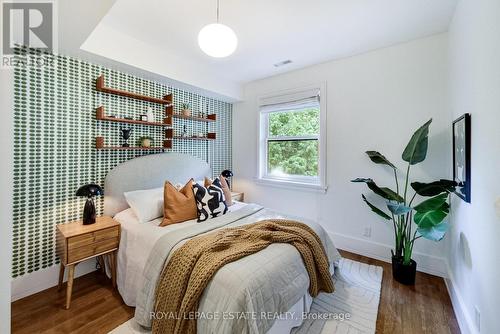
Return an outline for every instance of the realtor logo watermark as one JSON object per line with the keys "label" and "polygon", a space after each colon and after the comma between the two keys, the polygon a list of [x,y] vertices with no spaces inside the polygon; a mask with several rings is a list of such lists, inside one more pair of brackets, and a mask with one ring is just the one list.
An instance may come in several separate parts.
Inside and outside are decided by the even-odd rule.
{"label": "realtor logo watermark", "polygon": [[[52,54],[57,53],[57,34],[56,27],[57,15],[55,2],[50,0],[38,1],[34,0],[28,1],[14,1],[2,0],[2,27],[1,68],[11,68],[15,66],[48,66],[53,65],[54,61]],[[22,46],[28,47],[36,52],[27,52],[23,54],[16,53],[16,49]]]}

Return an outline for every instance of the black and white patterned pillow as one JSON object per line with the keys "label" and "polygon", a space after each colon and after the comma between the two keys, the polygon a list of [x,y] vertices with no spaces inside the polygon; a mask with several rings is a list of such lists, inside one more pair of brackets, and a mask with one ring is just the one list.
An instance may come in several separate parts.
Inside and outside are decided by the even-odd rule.
{"label": "black and white patterned pillow", "polygon": [[198,218],[197,222],[203,222],[210,218],[214,218],[220,215],[224,215],[229,210],[225,202],[225,198],[219,178],[216,178],[209,187],[205,187],[197,183],[193,184],[193,190],[196,201],[197,206]]}

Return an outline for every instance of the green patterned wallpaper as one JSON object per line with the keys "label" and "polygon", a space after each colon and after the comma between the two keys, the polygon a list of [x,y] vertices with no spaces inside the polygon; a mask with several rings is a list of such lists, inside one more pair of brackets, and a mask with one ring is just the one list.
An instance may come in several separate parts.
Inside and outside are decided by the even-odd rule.
{"label": "green patterned wallpaper", "polygon": [[[205,123],[174,119],[174,132],[181,131],[185,124],[189,133],[216,132],[218,137],[214,142],[179,140],[174,140],[172,149],[167,151],[187,153],[209,162],[215,174],[231,166],[231,134],[232,108],[231,104],[92,64],[68,57],[56,56],[55,67],[29,68],[19,67],[15,69],[14,110],[14,164],[13,245],[12,276],[16,277],[51,266],[59,261],[55,253],[55,225],[81,218],[84,200],[73,195],[78,187],[86,183],[95,182],[102,185],[107,172],[115,166],[125,161],[141,155],[164,152],[160,149],[148,151],[112,151],[95,149],[95,136],[104,136],[106,145],[120,145],[120,127],[133,128],[129,143],[133,145],[140,136],[151,135],[156,145],[161,146],[164,135],[161,127],[151,127],[100,121],[95,120],[95,108],[103,105],[107,115],[112,114],[118,117],[138,117],[146,112],[148,107],[152,107],[157,121],[162,121],[165,108],[158,104],[102,93],[95,90],[95,78],[104,73],[106,86],[157,97],[172,93],[174,102],[174,112],[179,112],[182,103],[189,103],[194,112],[217,113],[217,123]],[[16,51],[20,55],[36,52],[27,48],[20,48]],[[102,213],[102,197],[96,203],[98,210]]]}

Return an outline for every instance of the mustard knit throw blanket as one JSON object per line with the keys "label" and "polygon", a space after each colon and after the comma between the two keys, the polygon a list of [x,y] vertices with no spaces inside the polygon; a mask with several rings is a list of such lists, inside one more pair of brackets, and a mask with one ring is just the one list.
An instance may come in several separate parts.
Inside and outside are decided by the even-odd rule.
{"label": "mustard knit throw blanket", "polygon": [[196,321],[192,315],[196,312],[199,300],[206,286],[218,270],[226,264],[255,253],[267,247],[272,243],[287,243],[293,245],[300,253],[310,278],[309,292],[314,298],[320,291],[331,292],[335,291],[330,273],[328,259],[320,239],[310,227],[303,223],[286,220],[264,220],[256,223],[234,228],[228,228],[192,238],[175,251],[162,273],[156,288],[155,312],[163,314],[161,319],[153,318],[152,333],[178,334],[191,333],[196,333]]}

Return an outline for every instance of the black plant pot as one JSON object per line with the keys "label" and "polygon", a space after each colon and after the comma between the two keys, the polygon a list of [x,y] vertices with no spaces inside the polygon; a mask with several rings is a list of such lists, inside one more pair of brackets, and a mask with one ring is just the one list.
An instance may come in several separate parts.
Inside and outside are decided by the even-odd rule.
{"label": "black plant pot", "polygon": [[417,264],[414,260],[411,260],[409,265],[404,265],[402,257],[398,257],[392,256],[392,266],[393,278],[397,281],[405,285],[415,285],[416,268]]}

